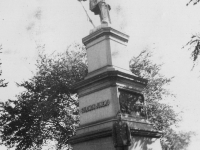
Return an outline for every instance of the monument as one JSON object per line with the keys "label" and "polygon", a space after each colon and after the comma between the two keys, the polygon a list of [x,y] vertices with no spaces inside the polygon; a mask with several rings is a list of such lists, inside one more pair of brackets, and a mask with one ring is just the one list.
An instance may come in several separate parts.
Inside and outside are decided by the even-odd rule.
{"label": "monument", "polygon": [[147,80],[136,76],[129,71],[129,67],[128,60],[126,60],[126,46],[128,42],[129,36],[115,29],[110,26],[110,17],[109,13],[110,7],[104,0],[90,0],[90,10],[96,14],[100,15],[101,25],[92,30],[89,35],[83,38],[83,42],[87,49],[88,67],[88,74],[83,81],[78,83],[73,86],[74,90],[78,92],[79,98],[80,120],[80,125],[75,136],[70,139],[70,142],[74,150],[161,150],[160,140],[161,132],[154,130],[152,123],[148,122],[146,115],[146,110],[144,104],[145,99],[142,93],[143,90],[147,84]]}

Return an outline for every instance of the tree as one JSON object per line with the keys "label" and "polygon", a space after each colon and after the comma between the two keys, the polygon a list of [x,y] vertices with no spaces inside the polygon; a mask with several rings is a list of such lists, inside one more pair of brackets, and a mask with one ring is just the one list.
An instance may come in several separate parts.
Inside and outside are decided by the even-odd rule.
{"label": "tree", "polygon": [[175,130],[169,129],[166,134],[164,138],[162,140],[163,145],[162,145],[164,150],[168,148],[170,150],[186,150],[189,144],[190,144],[191,138],[191,137],[195,135],[195,133],[193,132],[176,132],[174,131]]}
{"label": "tree", "polygon": [[39,149],[46,143],[53,140],[56,144],[56,149],[62,149],[63,146],[67,149],[70,148],[66,141],[75,133],[75,130],[79,123],[78,108],[78,101],[75,94],[72,93],[70,87],[75,83],[83,79],[87,72],[87,68],[85,56],[85,48],[77,44],[73,46],[70,46],[66,52],[48,57],[43,53],[40,54],[37,63],[37,73],[29,80],[23,82],[17,85],[25,89],[25,91],[18,95],[16,100],[9,100],[3,104],[0,118],[1,134],[1,143],[9,147],[16,147],[16,150]]}
{"label": "tree", "polygon": [[193,35],[190,40],[186,45],[187,46],[189,46],[189,50],[192,50],[191,55],[191,57],[194,63],[193,68],[195,66],[199,55],[200,55],[200,35],[198,34],[194,35]]}
{"label": "tree", "polygon": [[[153,63],[151,59],[152,57],[152,53],[146,50],[144,50],[137,56],[139,57],[133,57],[130,62],[130,68],[133,73],[138,76],[144,78],[148,79],[148,83],[146,89],[145,87],[144,91],[146,106],[147,116],[150,122],[154,123],[155,130],[156,129],[161,131],[164,133],[161,142],[163,149],[168,148],[175,147],[177,148],[172,150],[180,150],[183,148],[178,148],[178,146],[176,146],[175,137],[177,138],[176,141],[179,141],[183,147],[187,147],[189,143],[185,141],[190,138],[190,136],[184,137],[182,137],[183,134],[186,135],[190,134],[186,132],[181,134],[176,133],[171,127],[177,124],[180,120],[179,116],[178,115],[173,109],[173,107],[169,105],[165,102],[167,97],[171,97],[171,98],[175,97],[167,88],[167,87],[171,82],[173,78],[174,77],[168,78],[166,77],[160,73],[162,65],[163,64],[157,64]],[[173,132],[173,137],[172,135]]]}
{"label": "tree", "polygon": [[[0,78],[0,87],[6,87],[7,85],[8,84],[4,82],[5,80]],[[0,77],[2,74],[1,66],[2,64],[0,61]],[[2,50],[2,46],[0,44],[0,55],[2,53],[1,50]],[[1,60],[1,59],[0,58],[0,60]]]}
{"label": "tree", "polygon": [[179,121],[178,116],[174,111],[172,107],[164,103],[163,102],[166,96],[167,97],[174,97],[174,95],[169,92],[165,87],[170,84],[171,80],[172,81],[173,77],[169,78],[167,78],[161,74],[160,75],[160,71],[162,66],[161,64],[154,64],[151,60],[152,55],[150,51],[145,50],[140,53],[138,57],[135,57],[131,59],[130,64],[131,71],[136,75],[142,78],[144,78],[148,79],[148,83],[146,88],[145,88],[144,92],[147,110],[147,114],[148,118],[150,121],[155,123],[155,128],[158,130],[163,130],[174,124]]}

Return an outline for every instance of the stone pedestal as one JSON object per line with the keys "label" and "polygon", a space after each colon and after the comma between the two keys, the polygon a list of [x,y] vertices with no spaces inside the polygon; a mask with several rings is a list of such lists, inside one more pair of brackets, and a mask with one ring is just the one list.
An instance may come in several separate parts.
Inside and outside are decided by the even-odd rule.
{"label": "stone pedestal", "polygon": [[[103,27],[83,38],[83,43],[85,44],[87,51],[89,73],[85,80],[74,85],[74,90],[78,92],[79,96],[80,118],[80,126],[77,130],[76,135],[69,140],[72,145],[74,150],[115,150],[112,139],[112,128],[113,124],[116,120],[116,114],[121,110],[120,97],[121,90],[138,95],[142,95],[141,93],[147,84],[147,80],[135,76],[129,71],[128,60],[126,59],[126,50],[125,48],[128,41],[128,35],[122,33],[110,27]],[[122,120],[126,122],[131,129],[132,141],[129,150],[161,150],[159,139],[161,133],[153,129],[153,125],[147,121],[145,117],[127,114],[123,114]]]}
{"label": "stone pedestal", "polygon": [[97,30],[97,31],[92,33],[88,36],[84,38],[83,37],[83,42],[86,47],[87,51],[88,63],[88,70],[89,74],[88,74],[87,78],[90,78],[92,76],[94,76],[103,72],[117,70],[131,74],[132,74],[129,70],[129,61],[127,58],[126,46],[129,38],[129,36],[110,27],[102,26],[102,27]]}

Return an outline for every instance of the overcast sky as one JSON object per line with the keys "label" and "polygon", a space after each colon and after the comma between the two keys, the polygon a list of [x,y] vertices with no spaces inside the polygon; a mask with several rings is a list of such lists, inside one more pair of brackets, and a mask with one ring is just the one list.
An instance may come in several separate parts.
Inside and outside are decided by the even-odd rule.
{"label": "overcast sky", "polygon": [[[107,0],[112,9],[110,13],[113,27],[122,31],[129,35],[130,39],[127,47],[130,57],[139,55],[139,52],[146,48],[154,52],[155,56],[155,62],[164,63],[163,72],[167,77],[176,76],[169,89],[178,96],[172,105],[178,110],[182,110],[183,121],[179,129],[186,131],[195,131],[200,134],[200,119],[196,116],[200,115],[199,103],[200,91],[200,81],[199,77],[200,73],[198,69],[191,71],[192,63],[189,57],[189,50],[181,48],[190,40],[191,35],[200,31],[200,4],[196,6],[191,5],[187,7],[186,4],[189,0],[157,0],[151,1],[145,0],[141,1],[131,0]],[[2,44],[3,52],[1,56],[3,76],[9,83],[8,87],[0,89],[0,101],[4,101],[9,98],[13,98],[20,90],[16,87],[15,83],[30,78],[34,73],[34,65],[38,55],[37,46],[45,45],[46,52],[50,54],[55,51],[60,52],[65,51],[67,47],[74,42],[80,43],[83,37],[87,36],[92,26],[88,20],[83,8],[77,0],[0,0],[0,44]],[[88,9],[88,1],[83,3],[96,26],[100,24],[99,17],[92,14]],[[194,150],[199,137],[194,138],[191,145],[187,150]]]}

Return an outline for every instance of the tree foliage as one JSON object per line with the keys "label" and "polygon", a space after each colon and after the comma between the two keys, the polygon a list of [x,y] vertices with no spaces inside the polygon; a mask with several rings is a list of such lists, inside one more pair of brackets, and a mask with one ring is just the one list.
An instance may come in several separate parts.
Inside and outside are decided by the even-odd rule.
{"label": "tree foliage", "polygon": [[167,78],[161,74],[160,75],[160,71],[162,66],[161,64],[154,64],[151,60],[152,54],[146,50],[145,50],[141,52],[139,56],[132,59],[131,58],[130,65],[131,71],[138,76],[144,78],[148,79],[148,83],[147,86],[144,91],[145,98],[147,110],[147,114],[148,118],[150,121],[155,123],[155,128],[158,130],[164,130],[174,124],[178,122],[178,116],[174,111],[172,107],[162,102],[166,98],[164,97],[175,96],[169,92],[165,87],[170,84],[170,83],[173,78],[174,77],[168,78]]}
{"label": "tree foliage", "polygon": [[164,150],[166,149],[171,150],[187,150],[187,148],[189,145],[191,141],[191,137],[195,135],[195,133],[193,132],[175,132],[174,130],[170,129],[165,133],[165,137],[162,140],[162,142],[163,146],[162,144]]}
{"label": "tree foliage", "polygon": [[[147,86],[144,91],[146,106],[147,116],[150,122],[154,123],[154,128],[163,132],[163,136],[161,141],[163,149],[172,147],[177,147],[175,141],[177,141],[178,141],[185,147],[187,147],[188,143],[186,142],[189,137],[182,137],[183,134],[188,135],[189,133],[185,133],[179,134],[172,130],[172,126],[177,124],[180,120],[178,114],[174,111],[173,107],[163,102],[165,102],[167,97],[173,98],[175,97],[167,88],[167,87],[171,82],[173,78],[174,77],[168,78],[166,77],[160,73],[162,66],[162,64],[157,64],[153,63],[151,59],[152,57],[152,53],[147,50],[143,50],[139,55],[138,57],[133,57],[130,62],[130,68],[133,73],[138,76],[144,78],[148,79],[148,83]],[[175,150],[181,150],[181,148],[176,148],[178,149],[172,149]],[[174,136],[178,139],[175,140]],[[173,132],[173,137],[172,135]]]}
{"label": "tree foliage", "polygon": [[[193,68],[194,67],[197,61],[197,59],[200,54],[200,34],[198,33],[194,35],[193,34],[190,40],[186,45],[187,46],[189,46],[189,50],[192,50],[191,57],[194,63],[194,64]],[[200,1],[200,0],[191,0],[187,3],[187,7],[190,3],[194,3],[192,4],[195,5],[199,3]]]}
{"label": "tree foliage", "polygon": [[192,50],[191,55],[191,59],[193,60],[194,64],[193,68],[195,65],[196,65],[198,57],[199,57],[200,53],[200,35],[198,34],[194,35],[193,35],[190,40],[186,45],[187,46],[189,46],[189,50]]}
{"label": "tree foliage", "polygon": [[37,62],[37,73],[29,80],[23,82],[17,85],[25,89],[25,91],[18,95],[16,100],[10,100],[3,104],[0,119],[1,132],[1,136],[2,142],[0,143],[10,147],[16,147],[16,150],[39,149],[46,143],[50,140],[57,143],[57,149],[61,149],[63,147],[69,148],[67,144],[68,139],[74,134],[75,130],[79,123],[78,108],[78,100],[76,99],[76,95],[72,94],[70,87],[75,83],[83,79],[87,72],[87,67],[85,57],[85,50],[82,46],[75,44],[74,46],[70,46],[66,52],[48,57],[44,53],[40,53],[39,58]]}

